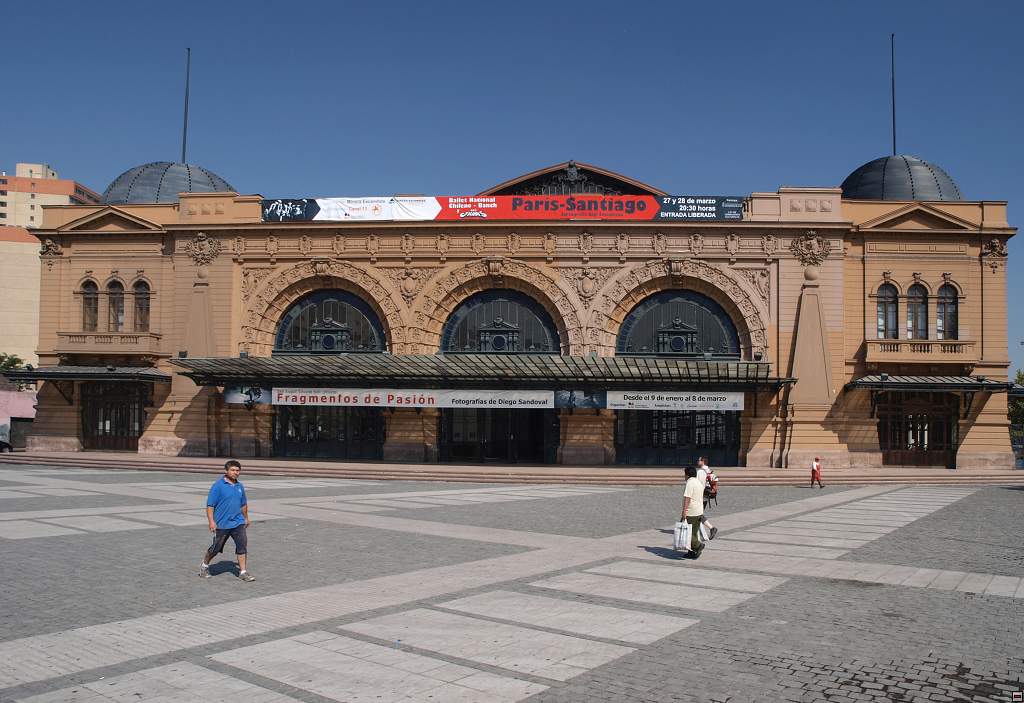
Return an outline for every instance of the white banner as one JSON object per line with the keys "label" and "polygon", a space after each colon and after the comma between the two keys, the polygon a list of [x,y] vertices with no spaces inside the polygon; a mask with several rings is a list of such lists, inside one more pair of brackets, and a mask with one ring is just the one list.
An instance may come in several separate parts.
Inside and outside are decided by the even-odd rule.
{"label": "white banner", "polygon": [[441,390],[407,389],[323,388],[274,388],[272,394],[273,405],[389,407],[452,408],[554,408],[554,391],[492,390]]}
{"label": "white banner", "polygon": [[689,392],[607,391],[607,408],[612,409],[680,410],[709,411],[739,411],[744,409],[744,393],[732,391],[728,392]]}
{"label": "white banner", "polygon": [[434,219],[441,210],[436,198],[421,196],[403,196],[399,197],[319,198],[315,200],[319,212],[311,219],[321,221],[429,221]]}

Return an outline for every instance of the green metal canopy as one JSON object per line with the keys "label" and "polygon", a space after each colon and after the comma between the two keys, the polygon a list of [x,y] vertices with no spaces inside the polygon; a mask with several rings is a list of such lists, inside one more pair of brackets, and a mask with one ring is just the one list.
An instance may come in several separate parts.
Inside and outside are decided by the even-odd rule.
{"label": "green metal canopy", "polygon": [[757,362],[678,359],[659,357],[589,357],[529,354],[457,354],[423,355],[357,354],[329,355],[290,355],[268,357],[214,358],[179,358],[170,360],[199,385],[297,386],[328,387],[339,385],[360,387],[433,388],[490,388],[568,390],[632,390],[636,389],[691,390],[776,390],[794,379],[771,377],[769,363]]}
{"label": "green metal canopy", "polygon": [[1012,384],[979,376],[902,376],[882,374],[875,374],[861,377],[847,384],[846,389],[859,388],[873,390],[904,391],[921,391],[1008,392]]}
{"label": "green metal canopy", "polygon": [[30,367],[6,371],[2,374],[12,380],[29,382],[41,380],[50,381],[102,380],[125,381],[170,382],[171,375],[151,367],[80,366],[72,365],[60,365],[35,368]]}

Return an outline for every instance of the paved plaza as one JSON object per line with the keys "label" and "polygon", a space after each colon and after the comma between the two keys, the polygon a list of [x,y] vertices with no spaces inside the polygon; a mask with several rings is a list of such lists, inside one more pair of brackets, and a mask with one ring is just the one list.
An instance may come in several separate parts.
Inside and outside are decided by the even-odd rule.
{"label": "paved plaza", "polygon": [[1024,553],[1021,541],[1022,487],[897,485],[804,487],[729,487],[709,513],[721,532],[698,561],[684,558],[669,549],[682,488],[557,485],[498,485],[241,476],[250,499],[250,568],[257,581],[240,582],[229,546],[206,580],[196,573],[209,538],[204,510],[206,491],[216,475],[6,465],[0,469],[0,556],[3,566],[3,598],[0,605],[0,700],[38,703],[215,701],[478,702],[546,701],[1011,701],[1024,686]]}

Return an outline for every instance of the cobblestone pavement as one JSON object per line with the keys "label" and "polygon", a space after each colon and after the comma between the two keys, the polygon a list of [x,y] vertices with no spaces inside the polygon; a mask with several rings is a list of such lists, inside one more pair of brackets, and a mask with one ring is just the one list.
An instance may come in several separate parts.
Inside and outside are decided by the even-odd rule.
{"label": "cobblestone pavement", "polygon": [[202,506],[212,475],[8,467],[0,471],[0,557],[4,566],[4,595],[0,609],[0,701],[68,702],[133,701],[460,701],[1010,701],[1024,686],[1024,553],[1019,537],[1024,491],[997,487],[916,486],[723,488],[721,504],[710,511],[719,534],[697,561],[669,549],[680,489],[456,484],[244,477],[255,523],[250,534],[252,585],[240,582],[231,556],[216,563],[211,580],[196,578],[197,565],[208,538]]}

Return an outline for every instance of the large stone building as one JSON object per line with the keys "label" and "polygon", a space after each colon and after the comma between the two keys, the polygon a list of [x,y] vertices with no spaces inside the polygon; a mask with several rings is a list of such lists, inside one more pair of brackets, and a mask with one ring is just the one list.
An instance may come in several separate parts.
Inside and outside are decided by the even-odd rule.
{"label": "large stone building", "polygon": [[[678,464],[708,453],[715,465],[803,466],[816,454],[832,465],[1013,465],[1007,425],[1007,239],[1014,234],[1003,202],[963,200],[955,183],[940,168],[911,157],[885,157],[859,167],[840,187],[790,188],[738,198],[681,199],[633,179],[585,164],[563,163],[502,183],[473,198],[402,198],[275,201],[235,194],[223,180],[182,164],[146,165],[114,181],[103,204],[47,208],[43,239],[39,367],[16,377],[41,381],[32,448],[55,450],[118,448],[160,454],[306,456],[411,461]],[[658,218],[639,219],[634,212],[652,204]],[[168,178],[177,178],[179,196],[167,197]],[[676,202],[708,213],[691,216]]]}

